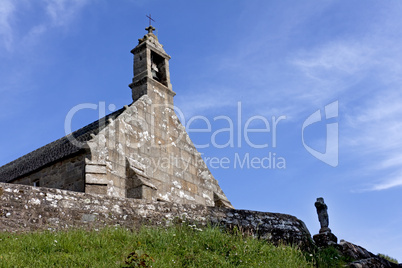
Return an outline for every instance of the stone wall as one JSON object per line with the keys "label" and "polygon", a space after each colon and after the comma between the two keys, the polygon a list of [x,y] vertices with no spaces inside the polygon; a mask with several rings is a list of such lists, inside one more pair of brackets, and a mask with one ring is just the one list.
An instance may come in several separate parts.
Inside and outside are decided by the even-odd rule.
{"label": "stone wall", "polygon": [[75,227],[88,228],[101,228],[105,226],[113,226],[117,225],[129,228],[135,228],[144,224],[149,225],[164,226],[183,220],[200,225],[216,224],[230,229],[237,225],[240,230],[275,243],[281,242],[295,244],[305,249],[311,249],[313,244],[310,234],[303,222],[290,215],[212,207],[194,204],[181,204],[166,202],[146,202],[142,200],[104,196],[46,188],[0,183],[0,230],[9,232],[18,231],[51,230],[57,230]]}
{"label": "stone wall", "polygon": [[80,154],[60,161],[50,166],[41,169],[35,172],[23,177],[17,179],[11,182],[13,183],[33,186],[36,181],[41,187],[54,188],[80,192],[85,192],[84,170],[85,172],[85,158],[84,154]]}

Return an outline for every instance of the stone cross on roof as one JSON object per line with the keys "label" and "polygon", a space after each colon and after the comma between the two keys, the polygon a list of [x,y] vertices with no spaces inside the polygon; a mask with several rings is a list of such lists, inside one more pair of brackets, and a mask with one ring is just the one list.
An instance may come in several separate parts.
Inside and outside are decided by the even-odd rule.
{"label": "stone cross on roof", "polygon": [[149,18],[149,26],[151,26],[151,21],[154,21],[155,22],[154,18],[153,20],[150,13],[149,16],[147,14],[146,17]]}
{"label": "stone cross on roof", "polygon": [[149,25],[145,30],[149,31],[147,32],[150,33],[154,33],[152,32],[156,29],[151,25],[151,21],[155,22],[154,18],[153,20],[150,13],[149,16],[147,14],[146,17],[149,18]]}

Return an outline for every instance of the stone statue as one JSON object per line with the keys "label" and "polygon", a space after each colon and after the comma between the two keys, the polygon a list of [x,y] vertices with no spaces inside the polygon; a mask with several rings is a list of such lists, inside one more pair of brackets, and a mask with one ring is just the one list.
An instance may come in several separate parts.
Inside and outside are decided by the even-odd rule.
{"label": "stone statue", "polygon": [[320,227],[319,234],[313,235],[313,239],[318,247],[327,247],[331,245],[337,244],[337,237],[332,233],[330,228],[328,227],[329,225],[329,219],[327,211],[327,206],[324,202],[324,199],[321,197],[316,200],[315,205],[317,212],[321,228]]}
{"label": "stone statue", "polygon": [[318,217],[321,227],[319,231],[319,233],[322,233],[331,232],[330,228],[328,228],[329,224],[329,219],[327,211],[327,206],[324,202],[324,199],[321,197],[316,199],[318,200],[315,202],[315,206],[317,210]]}

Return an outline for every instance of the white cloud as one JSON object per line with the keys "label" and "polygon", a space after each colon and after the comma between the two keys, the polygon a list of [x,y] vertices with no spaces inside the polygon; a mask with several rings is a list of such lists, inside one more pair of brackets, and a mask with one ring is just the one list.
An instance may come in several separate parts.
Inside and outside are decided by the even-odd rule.
{"label": "white cloud", "polygon": [[[3,45],[8,51],[17,50],[21,46],[28,44],[32,44],[37,42],[41,35],[45,34],[49,30],[53,28],[63,27],[67,27],[75,20],[77,16],[84,7],[92,1],[90,0],[45,0],[33,2],[2,0],[0,3],[0,36],[3,40]],[[35,12],[36,23],[31,25],[25,32],[21,31],[22,29],[18,28],[17,24],[13,25],[14,22],[22,19],[15,17],[17,16],[16,11],[18,10],[18,16],[22,16],[30,17],[29,12]],[[28,22],[21,20],[25,23]]]}
{"label": "white cloud", "polygon": [[[208,83],[201,82],[198,90],[193,87],[194,91],[198,92],[198,99],[205,100],[201,103],[197,101],[187,107],[192,111],[207,113],[210,107],[214,107],[214,110],[229,106],[236,106],[238,101],[246,102],[251,113],[270,116],[275,115],[286,115],[290,119],[297,119],[303,111],[307,110],[312,100],[317,101],[317,96],[321,96],[322,92],[311,88],[301,87],[290,73],[289,64],[282,61],[286,56],[289,39],[296,28],[315,15],[330,7],[333,1],[325,1],[318,3],[314,2],[302,3],[294,3],[298,8],[286,8],[287,2],[280,3],[282,13],[272,15],[261,21],[254,17],[255,11],[255,5],[245,5],[240,17],[243,26],[248,28],[246,37],[239,33],[240,39],[232,39],[236,42],[227,42],[227,46],[221,53],[214,55],[209,59],[208,72],[208,77],[222,76],[218,80],[225,81],[224,91],[222,86],[212,81]],[[268,10],[273,4],[261,2],[260,10]],[[281,53],[282,59],[278,60],[276,53]],[[280,84],[275,81],[278,77],[282,77]],[[248,19],[253,18],[250,22],[244,22],[244,18]]]}
{"label": "white cloud", "polygon": [[46,13],[50,16],[51,20],[53,26],[64,26],[71,22],[71,21],[84,6],[88,4],[91,0],[46,0]]}
{"label": "white cloud", "polygon": [[44,34],[49,30],[53,28],[64,27],[68,27],[76,18],[81,10],[92,0],[44,0],[44,11],[46,12],[47,18],[40,24],[32,27],[27,35],[25,39],[34,42],[43,34]]}
{"label": "white cloud", "polygon": [[402,166],[402,155],[398,154],[391,156],[380,163],[379,167],[382,169],[384,169],[389,168]]}
{"label": "white cloud", "polygon": [[385,180],[382,179],[380,183],[374,185],[364,190],[369,191],[377,191],[386,190],[391,188],[398,187],[402,186],[402,175],[400,174],[398,175],[392,176],[389,178],[388,178]]}
{"label": "white cloud", "polygon": [[8,50],[10,49],[12,41],[13,41],[13,33],[11,25],[10,26],[11,22],[10,22],[15,11],[15,7],[12,1],[10,0],[2,0],[0,3],[0,36],[4,43],[3,44],[6,48]]}
{"label": "white cloud", "polygon": [[211,85],[204,87],[209,89],[207,90],[194,90],[195,94],[194,93],[186,95],[181,93],[180,98],[185,99],[184,103],[179,100],[175,99],[177,107],[185,114],[187,119],[193,116],[203,114],[207,111],[219,111],[219,109],[226,108],[231,106],[236,107],[237,105],[237,101],[236,96],[230,93],[230,89],[222,86]]}
{"label": "white cloud", "polygon": [[[299,52],[291,61],[310,82],[311,87],[300,97],[311,103],[324,102],[336,98],[340,99],[342,124],[341,135],[341,149],[360,171],[361,177],[366,180],[360,187],[363,191],[378,191],[397,187],[402,185],[402,141],[401,137],[402,129],[402,75],[402,50],[399,45],[402,40],[395,31],[388,31],[386,27],[379,27],[360,36],[356,35],[347,39],[333,40],[307,51]],[[391,23],[387,20],[387,24]]]}
{"label": "white cloud", "polygon": [[303,71],[306,76],[318,81],[329,84],[329,82],[336,83],[350,76],[355,76],[371,67],[375,64],[375,60],[372,56],[374,52],[373,49],[366,45],[355,41],[337,41],[303,53],[297,58],[293,60],[293,63],[298,66]]}
{"label": "white cloud", "polygon": [[401,137],[402,129],[402,109],[400,105],[402,101],[402,94],[398,92],[402,85],[398,88],[385,88],[370,100],[363,104],[355,111],[346,118],[347,125],[347,135],[344,139],[348,153],[352,154],[361,159],[362,168],[372,171],[375,182],[369,187],[363,190],[383,190],[402,185],[402,158],[401,154],[402,148],[402,141]]}

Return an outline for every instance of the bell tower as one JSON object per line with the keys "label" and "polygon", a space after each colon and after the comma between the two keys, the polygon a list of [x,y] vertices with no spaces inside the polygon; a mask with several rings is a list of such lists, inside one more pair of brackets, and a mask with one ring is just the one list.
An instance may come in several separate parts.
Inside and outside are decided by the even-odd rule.
{"label": "bell tower", "polygon": [[170,56],[164,51],[163,47],[159,42],[157,36],[152,32],[156,29],[150,25],[145,30],[149,31],[144,37],[138,40],[139,42],[137,46],[130,52],[134,54],[134,72],[132,82],[129,86],[132,90],[132,96],[134,102],[143,95],[146,94],[156,103],[163,103],[173,105],[173,98],[175,95],[170,82],[169,64]]}

